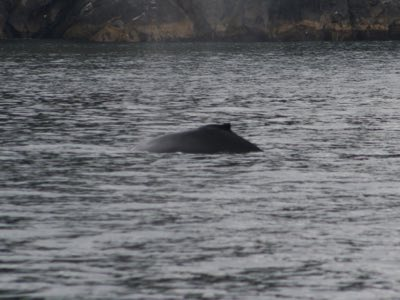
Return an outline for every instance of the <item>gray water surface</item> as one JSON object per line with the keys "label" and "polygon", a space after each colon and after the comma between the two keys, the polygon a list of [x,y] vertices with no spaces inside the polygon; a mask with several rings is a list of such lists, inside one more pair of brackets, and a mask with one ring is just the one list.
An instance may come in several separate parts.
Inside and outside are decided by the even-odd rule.
{"label": "gray water surface", "polygon": [[[400,299],[400,42],[355,43],[171,44],[118,45],[68,43],[56,41],[0,42],[0,300],[12,297],[56,299]],[[234,131],[260,146],[265,152],[240,155],[147,154],[135,151],[134,146],[144,139],[215,122],[231,122]]]}

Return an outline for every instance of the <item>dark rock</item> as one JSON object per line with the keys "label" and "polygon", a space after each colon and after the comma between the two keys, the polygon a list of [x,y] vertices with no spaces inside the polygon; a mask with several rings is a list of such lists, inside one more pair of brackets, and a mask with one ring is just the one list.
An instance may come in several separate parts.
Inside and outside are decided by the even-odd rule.
{"label": "dark rock", "polygon": [[51,37],[105,42],[120,41],[129,42],[183,40],[238,40],[242,41],[293,40],[336,40],[373,39],[400,39],[400,1],[396,0],[249,0],[68,0],[0,0],[0,38],[15,37]]}
{"label": "dark rock", "polygon": [[6,32],[6,27],[7,21],[9,17],[9,13],[11,9],[12,5],[12,4],[11,0],[9,1],[3,0],[5,1],[0,1],[0,40],[3,39],[7,38],[8,36]]}
{"label": "dark rock", "polygon": [[393,21],[389,26],[389,35],[390,39],[400,40],[400,20],[395,20],[397,21]]}
{"label": "dark rock", "polygon": [[10,13],[8,19],[8,24],[11,31],[18,37],[31,37],[42,36],[47,29],[49,22],[47,10],[51,2],[50,0],[36,1],[27,1],[22,0],[18,1],[15,1],[16,3],[13,9]]}
{"label": "dark rock", "polygon": [[21,37],[25,38],[46,37],[52,37],[52,31],[56,25],[64,21],[65,16],[77,0],[66,1],[62,0],[0,0],[0,37],[6,38],[7,37],[16,38]]}

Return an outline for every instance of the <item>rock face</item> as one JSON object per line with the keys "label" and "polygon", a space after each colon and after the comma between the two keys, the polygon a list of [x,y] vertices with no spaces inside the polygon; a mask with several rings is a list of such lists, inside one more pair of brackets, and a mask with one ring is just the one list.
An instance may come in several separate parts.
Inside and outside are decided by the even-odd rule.
{"label": "rock face", "polygon": [[57,22],[60,22],[61,18],[70,7],[69,1],[57,0],[0,0],[0,37],[4,38],[9,37],[17,38],[20,37],[26,38],[31,37],[45,37],[50,36],[50,34]]}
{"label": "rock face", "polygon": [[375,39],[400,39],[400,0],[394,0],[186,0],[0,0],[0,38],[32,37],[77,39],[104,42],[128,42],[194,40],[229,40],[252,41],[285,40],[352,40]]}

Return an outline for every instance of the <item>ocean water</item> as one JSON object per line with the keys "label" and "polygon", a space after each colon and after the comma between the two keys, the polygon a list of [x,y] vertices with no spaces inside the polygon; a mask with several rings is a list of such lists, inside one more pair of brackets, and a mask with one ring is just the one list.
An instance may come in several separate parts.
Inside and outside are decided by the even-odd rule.
{"label": "ocean water", "polygon": [[[314,43],[248,43],[94,44],[30,40],[0,42],[0,299],[337,299],[400,299],[400,42]],[[190,129],[205,124],[230,122],[234,131],[258,145],[265,152],[240,155],[149,154],[136,151],[134,146],[146,139],[166,133]]]}

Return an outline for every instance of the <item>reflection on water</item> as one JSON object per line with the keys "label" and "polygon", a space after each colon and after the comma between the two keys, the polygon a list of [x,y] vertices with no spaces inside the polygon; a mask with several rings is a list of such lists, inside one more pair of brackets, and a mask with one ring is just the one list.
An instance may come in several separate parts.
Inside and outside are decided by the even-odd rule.
{"label": "reflection on water", "polygon": [[[180,44],[114,45],[19,41],[0,43],[0,198],[0,297],[20,296],[54,298],[189,299],[396,299],[399,294],[400,275],[398,271],[400,172],[399,43],[352,43]],[[133,147],[142,139],[214,122],[231,122],[235,131],[259,145],[265,152],[243,155],[193,155],[136,153]]]}

